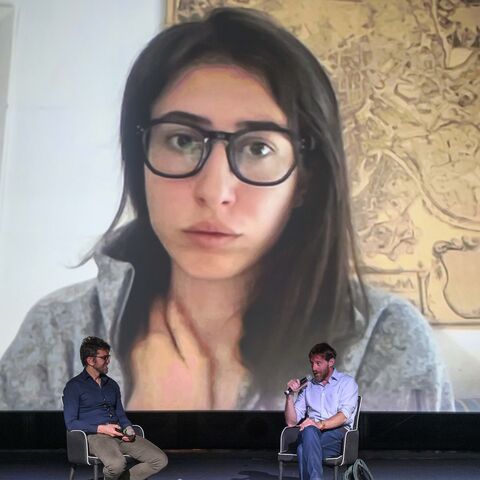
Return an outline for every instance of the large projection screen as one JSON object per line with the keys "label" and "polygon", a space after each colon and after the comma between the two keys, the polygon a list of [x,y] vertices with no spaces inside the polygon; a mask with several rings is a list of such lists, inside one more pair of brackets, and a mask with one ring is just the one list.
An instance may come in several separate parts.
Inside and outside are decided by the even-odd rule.
{"label": "large projection screen", "polygon": [[[97,269],[93,261],[73,269],[107,229],[119,204],[122,187],[118,126],[122,92],[128,71],[140,50],[163,26],[202,16],[209,7],[224,5],[255,8],[270,13],[312,50],[331,76],[340,104],[350,174],[353,216],[364,281],[377,293],[392,294],[414,306],[412,317],[425,319],[426,347],[397,367],[399,377],[430,361],[437,366],[438,388],[454,389],[454,407],[440,400],[422,404],[413,402],[395,403],[395,386],[372,372],[371,383],[378,382],[377,395],[364,398],[366,410],[480,411],[480,349],[480,131],[480,5],[473,1],[441,2],[372,0],[276,1],[263,0],[197,1],[193,0],[74,2],[13,0],[14,28],[6,27],[0,16],[0,35],[10,35],[7,51],[0,51],[0,94],[6,91],[6,101],[0,107],[0,142],[0,357],[0,409],[49,410],[60,409],[61,385],[81,369],[78,338],[62,324],[43,324],[42,316],[21,328],[25,315],[39,300],[57,289],[96,277]],[[375,331],[356,345],[339,352],[339,367],[360,378],[365,350],[375,351]],[[229,409],[282,409],[282,392],[266,402],[244,401]],[[382,334],[394,351],[406,348],[397,337],[397,329],[408,329],[408,315]],[[170,410],[193,409],[158,400],[145,409]],[[114,351],[110,373],[125,388],[122,370]],[[305,349],[305,367],[289,373],[303,376],[309,369],[307,354],[312,344],[322,341],[321,331]],[[29,390],[24,383],[33,370],[38,383]],[[421,377],[411,383],[412,392],[423,390]],[[57,385],[48,395],[43,391],[42,382]],[[63,356],[51,359],[61,341]],[[388,351],[379,352],[379,362],[388,357]],[[102,333],[78,330],[86,335]]]}

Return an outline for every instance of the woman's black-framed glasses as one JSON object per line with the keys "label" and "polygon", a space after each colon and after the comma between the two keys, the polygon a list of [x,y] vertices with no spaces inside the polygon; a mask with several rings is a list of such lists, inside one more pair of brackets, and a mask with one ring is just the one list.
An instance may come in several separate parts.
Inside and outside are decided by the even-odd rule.
{"label": "woman's black-framed glasses", "polygon": [[258,123],[254,126],[231,133],[227,132],[206,130],[190,124],[160,119],[152,119],[146,127],[137,127],[142,136],[145,164],[155,174],[163,177],[175,179],[190,177],[196,175],[205,165],[215,141],[226,142],[226,152],[229,165],[231,170],[237,178],[246,183],[259,186],[273,186],[284,182],[292,173],[297,165],[299,152],[311,148],[310,141],[299,139],[289,130],[271,123]]}

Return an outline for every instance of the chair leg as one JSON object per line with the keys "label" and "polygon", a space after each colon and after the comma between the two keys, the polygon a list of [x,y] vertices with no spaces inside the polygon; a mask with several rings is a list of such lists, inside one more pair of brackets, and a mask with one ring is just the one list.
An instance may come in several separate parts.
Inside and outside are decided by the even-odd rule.
{"label": "chair leg", "polygon": [[339,468],[338,466],[334,466],[334,480],[338,480],[338,474]]}
{"label": "chair leg", "polygon": [[74,480],[75,473],[76,467],[77,466],[72,464],[70,468],[70,471],[69,480]]}
{"label": "chair leg", "polygon": [[93,466],[94,468],[94,480],[99,480],[99,466],[96,462]]}
{"label": "chair leg", "polygon": [[283,478],[283,462],[281,461],[279,461],[279,480],[282,480]]}

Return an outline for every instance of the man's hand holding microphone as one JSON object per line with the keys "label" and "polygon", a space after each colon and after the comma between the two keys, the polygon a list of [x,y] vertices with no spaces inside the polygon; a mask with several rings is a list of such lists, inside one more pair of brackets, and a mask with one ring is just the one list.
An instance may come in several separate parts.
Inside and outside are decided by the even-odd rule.
{"label": "man's hand holding microphone", "polygon": [[123,434],[122,441],[128,442],[132,442],[135,441],[136,435],[136,434],[132,426],[129,425],[123,429]]}
{"label": "man's hand holding microphone", "polygon": [[284,393],[286,397],[285,408],[285,419],[288,426],[293,426],[297,424],[297,420],[296,413],[294,405],[293,396],[294,393],[297,393],[307,386],[308,381],[312,379],[312,375],[308,375],[300,379],[292,379],[287,383],[287,387]]}
{"label": "man's hand holding microphone", "polygon": [[122,430],[119,424],[106,424],[104,425],[99,425],[97,428],[97,433],[102,433],[114,437],[121,437],[121,440],[125,442],[133,442],[136,436],[135,432],[132,426],[129,425]]}
{"label": "man's hand holding microphone", "polygon": [[308,375],[300,379],[291,379],[287,384],[287,388],[284,392],[285,395],[289,396],[300,391],[302,389],[308,384],[308,381],[312,379],[312,375]]}

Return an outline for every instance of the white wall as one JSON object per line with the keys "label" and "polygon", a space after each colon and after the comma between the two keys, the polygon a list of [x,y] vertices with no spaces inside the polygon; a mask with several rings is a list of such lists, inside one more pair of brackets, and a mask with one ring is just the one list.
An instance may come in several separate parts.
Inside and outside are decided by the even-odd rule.
{"label": "white wall", "polygon": [[0,173],[1,175],[2,163],[2,156],[4,141],[5,122],[6,118],[8,85],[10,75],[11,55],[11,46],[13,34],[14,11],[13,6],[2,4],[0,2]]}
{"label": "white wall", "polygon": [[119,109],[125,79],[134,58],[150,38],[159,31],[163,22],[165,6],[163,0],[9,0],[15,12],[4,148],[0,174],[0,356],[13,339],[26,312],[40,297],[61,286],[95,275],[95,266],[90,264],[78,269],[66,268],[76,263],[108,226],[113,217],[120,197],[121,183],[118,138]]}

